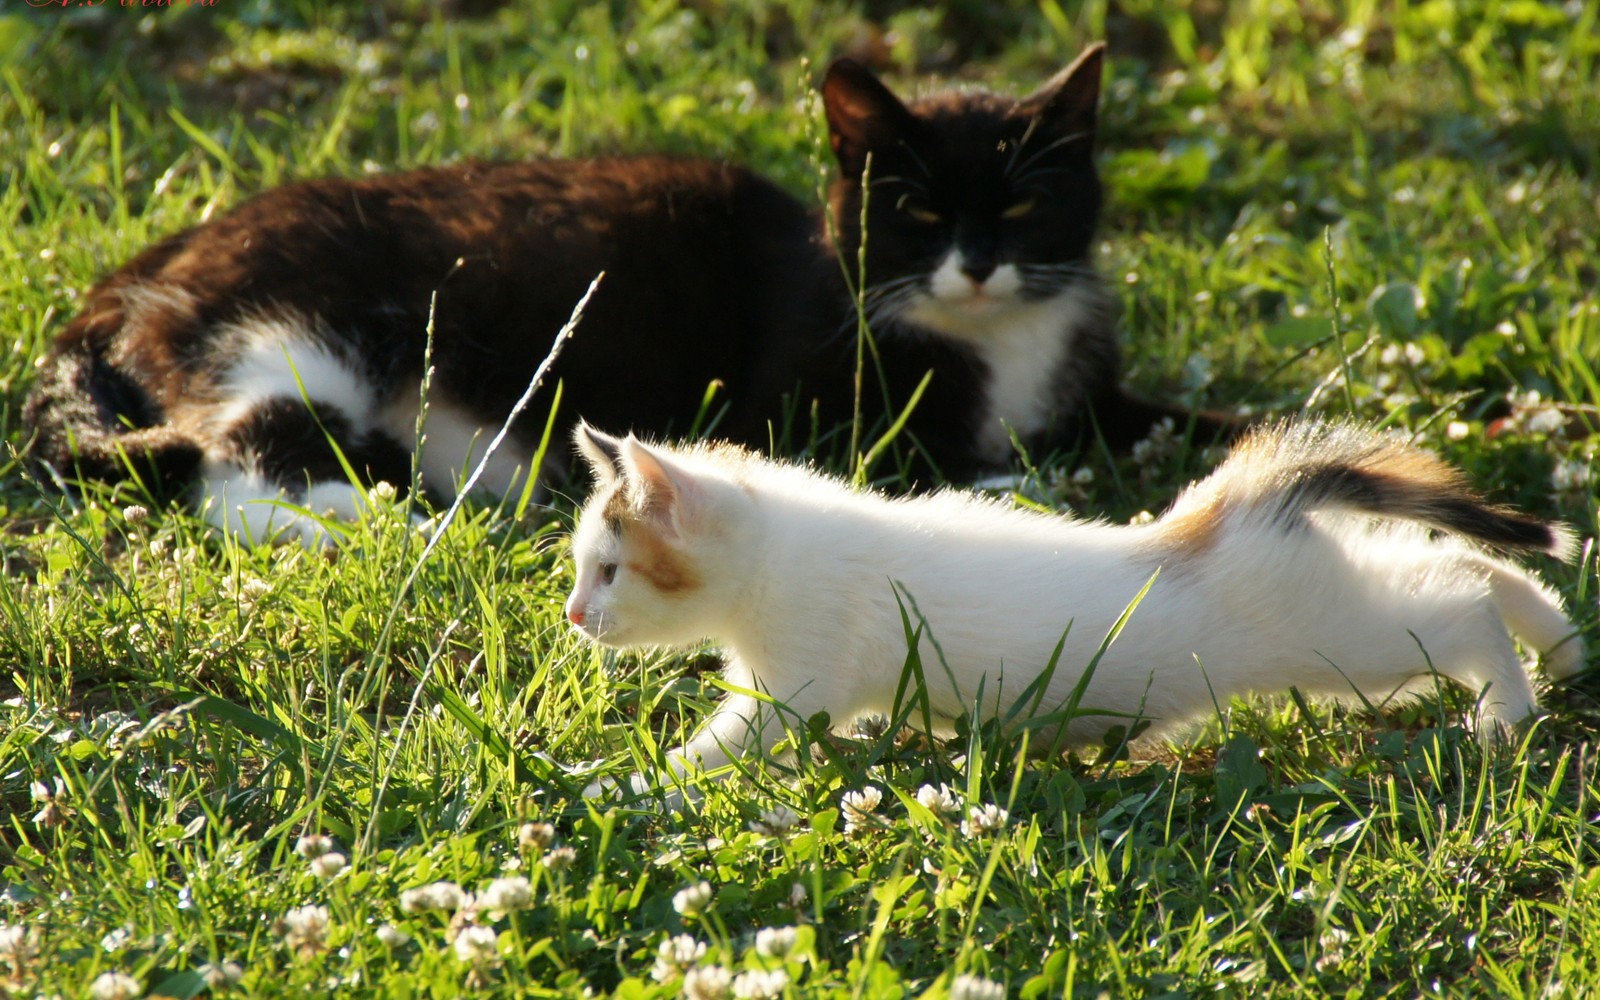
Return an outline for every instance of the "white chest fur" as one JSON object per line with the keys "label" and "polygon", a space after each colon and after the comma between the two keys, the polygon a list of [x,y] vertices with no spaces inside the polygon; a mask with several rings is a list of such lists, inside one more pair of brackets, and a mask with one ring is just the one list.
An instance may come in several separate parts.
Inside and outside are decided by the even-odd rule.
{"label": "white chest fur", "polygon": [[1047,299],[1027,301],[994,292],[1010,291],[1016,283],[1008,265],[1002,265],[984,286],[986,296],[974,296],[966,279],[957,279],[954,273],[960,266],[959,254],[953,253],[934,274],[932,294],[913,303],[903,315],[912,322],[973,348],[989,370],[983,414],[977,429],[976,448],[983,460],[1002,465],[1011,453],[1010,431],[1024,437],[1042,430],[1058,406],[1057,389],[1061,368],[1070,354],[1079,331],[1094,319],[1096,301],[1093,291],[1076,284]]}

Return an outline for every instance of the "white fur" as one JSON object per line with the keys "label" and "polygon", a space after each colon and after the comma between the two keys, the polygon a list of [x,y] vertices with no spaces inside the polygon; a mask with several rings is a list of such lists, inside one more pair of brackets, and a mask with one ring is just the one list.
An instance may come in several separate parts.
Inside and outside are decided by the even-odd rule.
{"label": "white fur", "polygon": [[283,489],[256,472],[230,463],[207,462],[202,471],[202,514],[207,521],[227,535],[249,544],[297,541],[309,550],[330,545],[336,538],[317,517],[350,521],[358,519],[367,502],[362,492],[347,482],[313,483],[300,500],[291,500]]}
{"label": "white fur", "polygon": [[972,347],[992,373],[986,385],[985,411],[978,428],[977,449],[986,463],[1003,464],[1011,454],[1010,429],[1025,437],[1042,431],[1060,404],[1054,395],[1058,372],[1072,351],[1077,331],[1094,321],[1099,302],[1096,291],[1075,282],[1051,298],[1030,301],[1018,297],[1022,284],[1015,265],[1001,264],[982,286],[982,292],[961,270],[963,260],[959,250],[952,250],[930,276],[930,295],[914,300],[903,312],[905,320]]}
{"label": "white fur", "polygon": [[[218,441],[260,406],[280,397],[300,403],[308,398],[317,409],[340,411],[362,432],[370,425],[375,404],[370,386],[305,320],[292,313],[260,314],[222,329],[219,336],[234,341],[232,364],[217,378],[215,403],[198,420],[205,439]],[[205,519],[226,534],[249,543],[298,541],[309,549],[330,544],[334,538],[316,515],[344,520],[357,519],[365,502],[362,492],[347,482],[312,483],[298,499],[260,473],[249,454],[237,460],[216,445],[202,469],[201,506]]]}
{"label": "white fur", "polygon": [[[1556,598],[1519,567],[1424,527],[1321,508],[1286,526],[1270,497],[1255,506],[1228,499],[1203,545],[1170,515],[1145,526],[1119,526],[1041,515],[957,491],[903,500],[853,492],[834,480],[760,459],[646,446],[631,439],[618,443],[627,471],[619,474],[587,448],[601,484],[575,530],[576,584],[567,608],[586,634],[610,645],[682,644],[706,636],[724,644],[731,684],[771,695],[790,724],[825,709],[836,722],[891,710],[907,652],[899,602],[926,628],[919,649],[934,712],[945,721],[973,707],[981,688],[985,715],[1007,708],[1045,668],[1058,641],[1066,640],[1039,709],[1061,708],[1120,614],[1153,576],[1155,581],[1090,680],[1080,707],[1113,714],[1079,717],[1068,726],[1069,742],[1093,741],[1131,714],[1171,727],[1207,713],[1235,695],[1296,687],[1308,695],[1377,702],[1429,686],[1431,668],[1483,695],[1482,712],[1497,724],[1519,721],[1538,707],[1506,626],[1539,652],[1561,645],[1550,662],[1554,673],[1569,673],[1583,662],[1582,648]],[[690,743],[669,755],[672,769],[721,766],[748,749],[767,748],[783,733],[772,706],[751,695],[729,694]],[[639,498],[640,519],[702,582],[687,593],[661,593],[633,565],[650,551],[608,528],[599,512],[618,490]],[[1226,497],[1233,483],[1268,482],[1249,464],[1275,461],[1268,447],[1220,468],[1178,508],[1193,513],[1203,496]],[[600,577],[604,563],[621,565],[609,586]],[[659,469],[667,491],[647,486]]]}
{"label": "white fur", "polygon": [[[467,412],[436,393],[429,404],[422,445],[420,465],[424,483],[453,497],[467,476],[479,464],[499,427],[480,424]],[[494,453],[475,487],[477,491],[499,495],[509,494],[522,482],[530,458],[512,439]],[[400,395],[381,412],[378,425],[398,441],[415,440],[420,397],[420,386]]]}
{"label": "white fur", "polygon": [[[357,434],[383,433],[402,443],[415,441],[420,388],[417,384],[386,402],[380,401],[368,380],[327,344],[328,340],[294,313],[261,314],[222,330],[221,336],[234,342],[232,363],[217,379],[214,402],[197,421],[206,439],[218,441],[259,407],[276,399],[307,400],[321,412],[337,411],[349,420]],[[218,445],[203,468],[202,502],[206,519],[224,532],[252,543],[297,541],[309,548],[330,544],[335,538],[316,516],[347,521],[358,519],[367,502],[362,491],[347,481],[316,482],[294,495],[258,472],[249,454],[237,460]],[[436,393],[428,411],[420,464],[424,482],[452,496],[483,456],[497,428],[481,425],[462,409]],[[491,456],[478,487],[487,493],[508,493],[520,482],[526,456],[513,444]]]}
{"label": "white fur", "polygon": [[336,407],[359,428],[366,431],[373,419],[374,401],[371,386],[301,320],[291,314],[262,315],[227,328],[221,335],[236,340],[235,359],[219,383],[226,401],[215,417],[218,426],[226,428],[249,414],[257,405],[275,398],[309,399],[317,406]]}
{"label": "white fur", "polygon": [[975,303],[985,297],[1003,301],[1015,297],[1022,289],[1021,277],[1014,263],[1001,264],[982,282],[976,281],[964,272],[965,258],[959,248],[952,248],[930,275],[930,292],[935,299],[944,303]]}

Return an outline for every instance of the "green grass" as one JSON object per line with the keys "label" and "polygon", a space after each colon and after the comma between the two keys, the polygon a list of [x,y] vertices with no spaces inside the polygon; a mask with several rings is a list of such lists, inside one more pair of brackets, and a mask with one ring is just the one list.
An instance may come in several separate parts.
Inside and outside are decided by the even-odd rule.
{"label": "green grass", "polygon": [[[678,995],[650,975],[664,937],[686,932],[708,947],[700,965],[787,971],[792,996],[976,995],[962,975],[1004,983],[1007,996],[1581,996],[1600,990],[1599,687],[1585,678],[1547,694],[1551,712],[1514,747],[1488,754],[1457,726],[1471,698],[1458,690],[1372,715],[1282,700],[1233,704],[1181,741],[1138,754],[1026,758],[1020,737],[975,724],[941,746],[896,733],[817,739],[800,764],[706,785],[703,803],[681,814],[584,805],[552,764],[604,759],[617,773],[693,728],[719,694],[705,656],[611,655],[582,644],[562,622],[569,506],[513,518],[502,507],[470,506],[403,592],[423,548],[396,511],[355,526],[337,555],[221,546],[180,509],[128,514],[133,494],[61,499],[28,482],[10,452],[0,462],[0,921],[37,955],[0,951],[0,995],[76,995],[117,969],[154,994],[196,996],[204,963],[238,963],[243,996]],[[819,126],[804,81],[837,52],[870,44],[897,59],[899,83],[951,77],[1024,92],[1099,36],[1113,44],[1100,145],[1112,195],[1101,260],[1124,305],[1132,381],[1146,391],[1265,413],[1313,408],[1407,427],[1499,498],[1596,534],[1600,205],[1600,4],[1291,2],[951,3],[943,12],[878,3],[488,4],[221,2],[213,9],[5,8],[0,30],[0,433],[20,447],[17,415],[36,358],[93,281],[154,239],[284,180],[450,160],[651,149],[736,157],[809,197],[818,184]],[[1161,508],[1203,462],[1160,452],[1138,462],[1085,455],[1044,465],[1040,497],[1117,519]],[[531,906],[478,924],[497,933],[492,961],[459,958],[447,913],[402,910],[401,891],[446,879],[474,891],[512,874],[530,879]],[[1541,568],[1595,639],[1596,553]],[[917,801],[922,785],[947,783],[958,802],[1008,810],[998,832],[969,831]],[[327,833],[350,866],[323,878],[294,849],[300,836]],[[843,796],[869,785],[883,800],[846,832]],[[758,953],[758,930],[800,927],[787,958]],[[703,881],[713,889],[703,912],[678,913],[673,895]],[[753,829],[781,805],[796,822],[779,836]],[[518,843],[523,824],[547,822],[555,843]],[[305,906],[327,907],[326,935],[305,926]]]}

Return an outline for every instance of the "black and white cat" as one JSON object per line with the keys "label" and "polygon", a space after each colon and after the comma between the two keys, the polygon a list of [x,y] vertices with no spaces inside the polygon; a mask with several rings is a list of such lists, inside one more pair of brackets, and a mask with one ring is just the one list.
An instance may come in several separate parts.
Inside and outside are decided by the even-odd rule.
{"label": "black and white cat", "polygon": [[1485,733],[1526,718],[1538,709],[1534,691],[1512,644],[1513,634],[1558,678],[1582,669],[1585,649],[1557,598],[1526,570],[1488,550],[1574,554],[1568,530],[1485,504],[1454,470],[1429,453],[1354,425],[1301,422],[1261,428],[1246,437],[1214,473],[1189,487],[1162,517],[1146,525],[1122,526],[1044,514],[958,491],[894,499],[730,446],[664,447],[579,427],[575,439],[598,481],[574,531],[575,580],[566,615],[588,637],[611,646],[682,646],[710,639],[722,643],[731,688],[768,695],[729,693],[689,743],[665,755],[669,773],[634,780],[635,791],[666,785],[696,766],[715,768],[772,746],[788,726],[826,710],[835,721],[893,712],[908,648],[902,610],[923,628],[918,646],[936,727],[974,709],[988,718],[1008,708],[1059,657],[1037,703],[1044,712],[1061,710],[1118,618],[1153,577],[1150,587],[1098,664],[1065,731],[1068,744],[1091,742],[1136,716],[1170,729],[1240,694],[1297,688],[1310,696],[1376,702],[1426,689],[1436,674],[1478,693]]}
{"label": "black and white cat", "polygon": [[[1168,415],[1213,438],[1220,422],[1132,399],[1121,390],[1111,307],[1089,261],[1102,195],[1092,155],[1103,48],[1095,45],[1032,95],[1019,100],[976,91],[943,93],[905,105],[863,67],[842,59],[829,69],[821,90],[839,173],[829,198],[837,239],[816,213],[760,176],[720,162],[650,158],[455,165],[375,178],[302,182],[264,192],[223,217],[164,239],[100,282],[44,360],[25,410],[35,464],[60,479],[142,477],[159,495],[200,483],[205,516],[228,532],[322,538],[321,523],[278,503],[286,496],[317,512],[354,516],[362,501],[338,454],[364,479],[409,482],[431,308],[435,374],[419,463],[424,484],[448,497],[510,411],[573,305],[598,271],[607,275],[552,376],[564,381],[561,428],[581,416],[598,425],[662,435],[688,432],[713,380],[727,404],[716,434],[794,452],[852,419],[856,404],[855,272],[866,198],[865,308],[878,348],[861,390],[865,423],[883,428],[930,370],[933,379],[906,427],[912,474],[924,485],[1006,465],[1013,433],[1043,452],[1091,434],[1124,448]],[[498,453],[481,482],[500,493],[515,483],[546,423],[547,407],[533,407],[513,427],[515,446]]]}

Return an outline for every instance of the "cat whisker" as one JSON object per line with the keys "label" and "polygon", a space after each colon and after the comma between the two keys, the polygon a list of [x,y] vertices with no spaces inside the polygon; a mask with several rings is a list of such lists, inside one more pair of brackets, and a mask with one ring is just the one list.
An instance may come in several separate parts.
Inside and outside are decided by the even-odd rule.
{"label": "cat whisker", "polygon": [[1020,179],[1025,175],[1031,165],[1054,150],[1086,138],[1092,138],[1092,131],[1084,130],[1066,135],[1028,153],[1027,157],[1018,164],[1017,159],[1026,147],[1027,141],[1032,135],[1032,127],[1008,164],[1004,176],[1006,180]]}
{"label": "cat whisker", "polygon": [[888,175],[881,177],[873,177],[868,185],[868,189],[875,189],[881,186],[892,186],[897,185],[905,187],[913,193],[925,195],[928,191],[926,184],[919,180],[902,175]]}
{"label": "cat whisker", "polygon": [[859,320],[864,317],[868,328],[875,331],[894,322],[911,302],[923,293],[924,277],[915,273],[869,287],[863,297],[860,316],[855,309],[847,311],[834,332],[825,343],[832,344],[855,333]]}
{"label": "cat whisker", "polygon": [[1077,282],[1098,282],[1099,276],[1095,270],[1087,265],[1075,263],[1053,263],[1049,264],[1018,264],[1018,272],[1025,290],[1032,294],[1046,294],[1059,291]]}
{"label": "cat whisker", "polygon": [[907,154],[915,164],[921,172],[924,178],[932,179],[933,173],[928,165],[911,145],[907,144],[903,144],[900,149]]}

